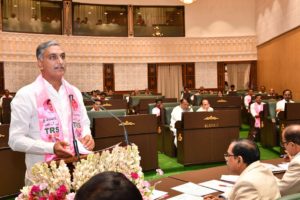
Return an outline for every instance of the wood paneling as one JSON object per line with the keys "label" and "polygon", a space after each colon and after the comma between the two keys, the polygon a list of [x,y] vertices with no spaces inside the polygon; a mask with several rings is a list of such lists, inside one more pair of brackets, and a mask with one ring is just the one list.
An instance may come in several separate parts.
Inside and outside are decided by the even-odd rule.
{"label": "wood paneling", "polygon": [[273,88],[280,94],[284,89],[288,88],[293,91],[293,99],[300,99],[300,80],[299,76],[300,64],[300,27],[295,29],[262,45],[258,46],[258,62],[257,67],[258,81],[258,85],[264,85],[268,88]]}
{"label": "wood paneling", "polygon": [[5,86],[4,85],[4,66],[3,62],[0,62],[0,93],[1,95],[4,91]]}
{"label": "wood paneling", "polygon": [[106,90],[110,90],[115,91],[114,69],[114,64],[103,64],[103,85],[104,91],[106,87]]}
{"label": "wood paneling", "polygon": [[186,87],[191,88],[195,88],[195,63],[186,63],[182,64],[182,76],[183,86]]}
{"label": "wood paneling", "polygon": [[154,92],[157,92],[157,64],[148,64],[148,89],[149,89]]}

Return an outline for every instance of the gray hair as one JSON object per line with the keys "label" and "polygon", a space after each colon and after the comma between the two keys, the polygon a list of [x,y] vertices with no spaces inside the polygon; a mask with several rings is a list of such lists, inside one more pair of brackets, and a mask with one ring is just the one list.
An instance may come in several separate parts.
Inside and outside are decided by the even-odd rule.
{"label": "gray hair", "polygon": [[42,60],[43,59],[43,55],[45,51],[45,49],[46,49],[51,46],[60,46],[60,44],[54,40],[52,40],[42,43],[37,47],[36,52],[36,57],[38,60]]}

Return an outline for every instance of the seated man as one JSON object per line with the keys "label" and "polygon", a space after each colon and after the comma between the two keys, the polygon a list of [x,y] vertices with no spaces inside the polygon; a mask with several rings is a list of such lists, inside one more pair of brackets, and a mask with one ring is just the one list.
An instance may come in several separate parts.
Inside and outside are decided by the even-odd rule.
{"label": "seated man", "polygon": [[251,115],[254,119],[254,123],[250,130],[249,135],[248,137],[251,139],[255,139],[256,141],[260,141],[260,133],[261,123],[260,116],[260,112],[263,111],[263,107],[264,103],[261,100],[262,95],[261,94],[257,94],[255,97],[255,102],[250,105],[250,111]]}
{"label": "seated man", "polygon": [[283,99],[277,102],[276,107],[276,113],[278,114],[280,112],[285,110],[285,103],[294,103],[294,101],[292,99],[292,94],[291,90],[287,89],[283,91]]}
{"label": "seated man", "polygon": [[[260,162],[260,152],[258,147],[253,141],[245,139],[239,139],[231,143],[227,151],[224,155],[228,167],[231,172],[237,175],[240,175],[229,194],[228,195],[228,200],[244,200],[253,199],[262,200],[260,199],[271,200],[276,199],[280,197],[280,193],[277,185],[276,184],[276,180],[271,171],[264,166]],[[216,197],[209,195],[204,198],[207,199],[220,199]]]}
{"label": "seated man", "polygon": [[4,94],[0,99],[0,109],[2,107],[3,99],[7,98],[11,98],[10,99],[14,97],[12,95],[11,97],[9,90],[7,89],[4,90]]}
{"label": "seated man", "polygon": [[193,109],[188,105],[190,105],[188,100],[184,98],[183,97],[180,101],[180,105],[176,106],[173,110],[171,114],[170,130],[172,131],[175,137],[174,142],[175,146],[177,146],[177,135],[175,125],[176,121],[181,121],[182,113],[185,112],[193,112]]}
{"label": "seated man", "polygon": [[230,88],[227,92],[227,94],[236,93],[235,85],[233,84],[229,86],[231,87]]}
{"label": "seated man", "polygon": [[162,99],[156,99],[155,102],[156,104],[154,108],[152,109],[151,113],[156,115],[156,117],[159,117],[161,113],[161,109],[163,108]]}
{"label": "seated man", "polygon": [[284,129],[282,133],[282,143],[285,148],[287,153],[292,157],[288,167],[288,169],[283,176],[281,180],[278,179],[278,184],[280,192],[282,196],[296,193],[300,193],[300,125],[291,125]]}
{"label": "seated man", "polygon": [[266,88],[266,87],[262,85],[263,86],[260,86],[259,94],[266,95],[267,95]]}
{"label": "seated man", "polygon": [[269,90],[269,94],[268,92],[267,96],[271,96],[272,97],[277,98],[278,95],[273,88],[270,88]]}
{"label": "seated man", "polygon": [[210,106],[209,101],[206,99],[202,99],[201,101],[200,108],[196,111],[199,112],[212,112],[215,110],[211,107]]}
{"label": "seated man", "polygon": [[95,99],[94,101],[93,108],[89,111],[101,111],[100,107],[101,105],[101,101],[99,99]]}
{"label": "seated man", "polygon": [[133,200],[143,200],[142,196],[136,186],[121,173],[115,172],[104,172],[98,174],[94,176],[80,187],[80,188],[76,193],[75,200],[124,200],[128,199]]}

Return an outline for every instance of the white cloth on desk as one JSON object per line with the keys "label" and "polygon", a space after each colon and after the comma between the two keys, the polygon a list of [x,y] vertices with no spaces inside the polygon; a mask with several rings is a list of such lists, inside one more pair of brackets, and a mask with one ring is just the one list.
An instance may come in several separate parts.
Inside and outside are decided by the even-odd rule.
{"label": "white cloth on desk", "polygon": [[[9,133],[9,146],[15,151],[26,152],[25,161],[27,169],[25,177],[30,179],[30,170],[33,165],[38,162],[43,162],[45,158],[43,154],[50,153],[54,153],[53,151],[54,143],[45,142],[41,138],[37,108],[36,95],[36,89],[34,83],[31,83],[18,91],[11,104],[11,121]],[[69,134],[72,134],[68,126],[68,119],[70,116],[70,109],[69,98],[65,88],[62,84],[58,92],[54,89],[50,83],[43,79],[50,99],[57,112],[62,125],[62,128],[65,140],[68,142]],[[89,134],[91,134],[90,127],[90,122],[84,105],[82,96],[80,91],[73,86],[73,90],[77,97],[79,102],[79,106],[81,110],[83,131],[82,132],[82,136]]]}

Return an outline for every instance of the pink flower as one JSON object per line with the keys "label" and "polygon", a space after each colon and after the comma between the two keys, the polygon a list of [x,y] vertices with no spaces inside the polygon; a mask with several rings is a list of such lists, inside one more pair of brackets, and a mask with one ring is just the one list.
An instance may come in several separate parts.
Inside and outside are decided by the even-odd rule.
{"label": "pink flower", "polygon": [[66,200],[74,200],[75,196],[75,194],[73,191],[71,194],[70,192],[67,196],[66,194]]}
{"label": "pink flower", "polygon": [[36,194],[40,192],[40,187],[36,185],[33,185],[30,192],[30,196],[33,196],[38,195]]}
{"label": "pink flower", "polygon": [[67,187],[66,189],[65,185],[61,185],[56,191],[56,192],[57,199],[64,199],[67,192]]}
{"label": "pink flower", "polygon": [[139,178],[139,177],[138,173],[134,172],[131,173],[131,178],[135,180]]}
{"label": "pink flower", "polygon": [[149,188],[151,186],[149,182],[147,181],[143,181],[143,183],[144,187]]}

